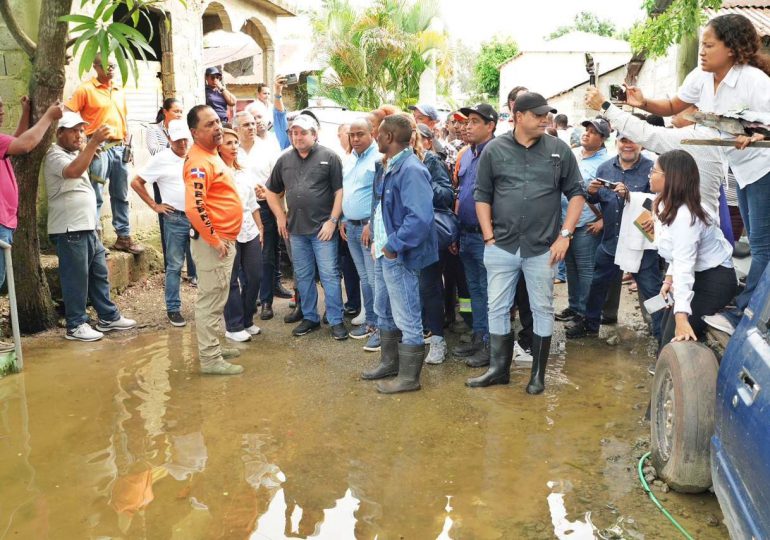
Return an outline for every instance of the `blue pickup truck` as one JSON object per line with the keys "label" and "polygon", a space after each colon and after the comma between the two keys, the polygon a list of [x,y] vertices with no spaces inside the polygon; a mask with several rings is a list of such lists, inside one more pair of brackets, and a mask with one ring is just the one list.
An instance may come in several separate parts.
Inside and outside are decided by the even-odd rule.
{"label": "blue pickup truck", "polygon": [[651,443],[652,461],[660,477],[674,489],[683,492],[700,492],[713,487],[720,504],[730,536],[735,539],[770,539],[770,265],[732,338],[717,332],[710,333],[709,346],[692,342],[671,343],[659,355],[653,384],[651,406]]}

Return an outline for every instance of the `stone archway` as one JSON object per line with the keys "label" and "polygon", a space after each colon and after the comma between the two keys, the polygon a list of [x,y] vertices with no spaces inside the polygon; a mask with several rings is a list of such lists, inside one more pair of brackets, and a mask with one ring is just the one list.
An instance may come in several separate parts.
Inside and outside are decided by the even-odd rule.
{"label": "stone archway", "polygon": [[222,30],[230,32],[234,32],[232,25],[231,19],[224,5],[219,2],[214,1],[207,5],[201,17],[202,21],[203,33],[204,35],[215,30]]}
{"label": "stone archway", "polygon": [[262,50],[262,77],[264,83],[271,84],[274,78],[275,62],[275,45],[272,37],[264,24],[256,17],[251,17],[245,21],[240,31],[253,39]]}

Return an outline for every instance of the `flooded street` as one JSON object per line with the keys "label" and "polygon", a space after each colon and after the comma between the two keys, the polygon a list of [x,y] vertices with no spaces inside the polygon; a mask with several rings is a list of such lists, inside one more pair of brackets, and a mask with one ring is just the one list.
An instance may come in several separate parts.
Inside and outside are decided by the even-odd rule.
{"label": "flooded street", "polygon": [[[236,377],[199,377],[193,328],[110,336],[97,344],[74,343],[51,337],[26,341],[26,372],[0,381],[0,538],[276,539],[280,538],[481,539],[544,538],[677,538],[677,533],[639,487],[635,457],[645,452],[650,429],[642,420],[649,393],[648,359],[642,341],[611,348],[602,342],[567,342],[566,354],[552,355],[545,394],[534,398],[524,393],[529,370],[514,369],[510,385],[471,390],[462,384],[467,376],[478,373],[455,360],[423,369],[423,391],[396,396],[378,396],[373,383],[358,380],[360,371],[376,362],[377,353],[362,353],[360,341],[332,342],[327,328],[306,338],[291,339],[284,324],[271,320],[265,334],[240,347],[246,372]],[[714,495],[686,496],[659,493],[663,503],[695,538],[727,538]]]}

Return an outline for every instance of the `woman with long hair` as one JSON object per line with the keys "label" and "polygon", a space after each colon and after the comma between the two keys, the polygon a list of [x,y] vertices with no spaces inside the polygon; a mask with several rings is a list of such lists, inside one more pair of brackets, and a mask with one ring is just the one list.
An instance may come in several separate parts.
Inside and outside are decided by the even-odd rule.
{"label": "woman with long hair", "polygon": [[[701,35],[700,66],[689,74],[680,88],[677,96],[670,99],[646,99],[638,88],[629,86],[627,103],[663,117],[676,114],[695,104],[702,112],[722,114],[743,109],[765,112],[770,111],[770,57],[763,53],[760,38],[753,24],[743,15],[727,14],[710,19]],[[750,147],[751,143],[766,138],[761,134],[735,136],[735,148],[725,148],[725,159],[737,182],[739,209],[748,234],[752,258],[745,289],[736,299],[736,308],[707,318],[707,323],[730,334],[734,331],[770,259],[770,219],[766,210],[770,204],[770,149]],[[730,134],[703,127],[703,138],[733,138]]]}
{"label": "woman with long hair", "polygon": [[262,257],[261,253],[262,225],[254,186],[245,170],[238,162],[239,137],[236,131],[225,127],[222,142],[219,148],[219,155],[232,172],[236,188],[243,204],[243,220],[241,230],[236,240],[236,252],[230,282],[230,291],[224,310],[226,329],[225,337],[234,341],[249,341],[253,335],[259,334],[261,329],[253,323],[260,286],[262,270]]}
{"label": "woman with long hair", "polygon": [[650,190],[657,194],[654,205],[655,240],[659,253],[669,264],[660,294],[666,299],[671,292],[674,301],[673,306],[663,316],[661,347],[671,341],[697,340],[704,334],[706,325],[701,317],[713,314],[724,308],[734,296],[737,286],[736,276],[732,261],[732,247],[721,231],[714,216],[701,205],[697,164],[691,155],[681,149],[664,153],[659,157],[650,174]]}
{"label": "woman with long hair", "polygon": [[168,125],[171,120],[182,119],[183,115],[183,108],[181,102],[175,98],[166,98],[163,102],[161,107],[156,115],[155,122],[148,125],[146,129],[146,141],[148,150],[150,155],[154,155],[164,149],[169,147],[170,143],[168,137]]}

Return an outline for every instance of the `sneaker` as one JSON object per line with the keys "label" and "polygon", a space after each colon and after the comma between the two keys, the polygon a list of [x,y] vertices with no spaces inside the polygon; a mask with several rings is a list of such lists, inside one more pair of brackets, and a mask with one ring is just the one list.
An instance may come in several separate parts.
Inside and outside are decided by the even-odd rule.
{"label": "sneaker", "polygon": [[74,340],[87,342],[96,341],[102,339],[103,333],[94,329],[86,323],[84,323],[73,329],[69,329],[66,331],[65,338],[69,340]]}
{"label": "sneaker", "polygon": [[261,328],[257,326],[252,324],[251,326],[245,329],[245,330],[248,334],[252,336],[257,335],[261,333]]}
{"label": "sneaker", "polygon": [[99,319],[96,325],[96,329],[101,332],[108,332],[114,330],[122,331],[132,329],[136,327],[136,321],[131,319],[126,318],[121,315],[116,321],[106,321]]}
{"label": "sneaker", "polygon": [[343,316],[345,317],[352,318],[356,317],[360,312],[362,310],[349,307],[345,307],[344,310]]}
{"label": "sneaker", "polygon": [[297,336],[295,337],[303,336],[311,332],[317,330],[321,326],[319,322],[311,321],[307,319],[302,319],[299,325],[296,326],[292,331],[292,335]]}
{"label": "sneaker", "polygon": [[580,322],[566,329],[565,334],[567,338],[595,337],[598,336],[598,330],[589,329],[582,319]]}
{"label": "sneaker", "polygon": [[230,363],[222,359],[217,359],[219,360],[210,361],[204,364],[202,362],[200,370],[202,374],[223,375],[234,375],[242,373],[245,370],[242,366]]}
{"label": "sneaker", "polygon": [[429,351],[427,356],[424,361],[427,364],[437,365],[443,363],[446,357],[447,347],[445,339],[441,336],[432,336],[429,340]]}
{"label": "sneaker", "polygon": [[251,334],[245,330],[234,332],[225,331],[225,337],[231,341],[242,342],[251,341]]}
{"label": "sneaker", "polygon": [[704,316],[703,315],[702,319],[706,324],[715,329],[723,332],[731,336],[734,334],[735,328],[727,317],[720,313],[715,313],[717,314]]}
{"label": "sneaker", "polygon": [[129,236],[118,236],[112,248],[114,250],[124,251],[136,255],[143,253],[145,251],[145,247],[140,244],[136,242]]}
{"label": "sneaker", "polygon": [[171,324],[176,327],[182,327],[186,325],[186,321],[179,311],[168,311],[167,314],[168,319]]}
{"label": "sneaker", "polygon": [[360,325],[355,328],[349,332],[349,336],[354,339],[365,339],[369,337],[373,332],[375,330],[371,327],[364,325]]}
{"label": "sneaker", "polygon": [[339,341],[347,339],[349,336],[348,330],[343,322],[336,324],[331,327],[331,334],[334,339]]}
{"label": "sneaker", "polygon": [[240,357],[241,353],[238,349],[234,348],[221,347],[221,352],[222,358],[226,360],[235,358]]}
{"label": "sneaker", "polygon": [[518,341],[514,341],[513,358],[515,365],[521,367],[531,367],[533,362],[533,358],[531,354],[531,351],[523,349],[519,344]]}
{"label": "sneaker", "polygon": [[363,349],[368,352],[379,352],[381,348],[380,335],[379,329],[375,329],[373,333],[370,335],[368,340]]}
{"label": "sneaker", "polygon": [[578,315],[575,311],[568,307],[563,310],[559,312],[554,315],[555,320],[563,322],[572,320]]}
{"label": "sneaker", "polygon": [[366,314],[365,309],[362,309],[356,317],[355,317],[351,320],[351,324],[355,326],[360,326],[365,324],[366,322]]}
{"label": "sneaker", "polygon": [[431,339],[433,336],[432,332],[429,330],[423,330],[423,339],[425,344],[427,344],[431,343]]}

